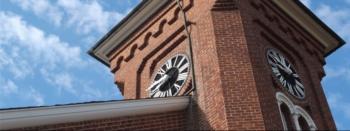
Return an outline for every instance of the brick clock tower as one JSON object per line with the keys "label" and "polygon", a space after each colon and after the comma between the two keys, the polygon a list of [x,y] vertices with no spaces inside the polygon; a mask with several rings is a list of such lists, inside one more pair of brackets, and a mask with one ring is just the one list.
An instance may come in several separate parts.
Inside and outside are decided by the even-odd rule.
{"label": "brick clock tower", "polygon": [[272,129],[298,130],[305,129],[336,129],[336,128],[320,82],[325,75],[323,68],[325,64],[325,57],[344,44],[343,40],[338,36],[297,0],[157,0],[143,0],[134,10],[91,49],[90,54],[110,68],[115,77],[115,82],[125,99],[134,99],[167,97],[191,95],[191,103],[187,110],[186,121],[188,129],[208,129],[223,130],[234,129],[238,130],[245,129],[267,130]]}

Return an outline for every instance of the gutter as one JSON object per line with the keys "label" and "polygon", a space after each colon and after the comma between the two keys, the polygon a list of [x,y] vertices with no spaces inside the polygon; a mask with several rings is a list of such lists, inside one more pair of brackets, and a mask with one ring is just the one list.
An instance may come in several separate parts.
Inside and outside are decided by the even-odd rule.
{"label": "gutter", "polygon": [[75,122],[101,119],[121,117],[128,116],[143,115],[155,113],[161,113],[165,112],[178,111],[186,109],[190,101],[190,97],[186,96],[182,96],[180,97],[172,97],[149,99],[128,100],[124,101],[112,101],[96,103],[69,105],[55,106],[32,108],[16,109],[4,110],[0,110],[0,130],[14,129],[17,128],[32,127],[44,125]]}
{"label": "gutter", "polygon": [[346,42],[338,35],[329,27],[317,17],[314,13],[298,0],[295,0],[295,3],[304,11],[317,23],[324,29],[329,33],[335,38],[339,41],[338,45],[334,48],[331,50],[327,52],[326,53],[324,56],[325,57],[329,56],[331,54],[336,50],[344,45],[345,45]]}

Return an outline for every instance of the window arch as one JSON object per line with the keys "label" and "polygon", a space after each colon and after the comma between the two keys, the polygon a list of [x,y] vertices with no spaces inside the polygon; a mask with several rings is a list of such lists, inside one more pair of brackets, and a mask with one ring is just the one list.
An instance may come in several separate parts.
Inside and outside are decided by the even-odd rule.
{"label": "window arch", "polygon": [[280,109],[282,120],[283,121],[285,130],[294,130],[294,128],[292,116],[290,111],[288,107],[285,103],[281,103],[283,104],[280,104]]}
{"label": "window arch", "polygon": [[[297,124],[295,125],[300,126],[297,128],[301,129],[303,127],[301,126],[306,126],[309,128],[307,129],[313,130],[317,130],[316,126],[313,120],[312,119],[312,118],[304,109],[299,106],[296,105],[295,108],[296,114],[298,115],[296,119]],[[299,119],[300,117],[300,120],[304,120],[304,122],[305,122],[307,123],[299,123]],[[306,125],[302,125],[302,124],[306,124]],[[302,122],[303,122],[303,121],[300,121]]]}
{"label": "window arch", "polygon": [[299,125],[301,130],[309,130],[310,128],[307,123],[305,119],[303,117],[299,117],[298,120]]}
{"label": "window arch", "polygon": [[282,93],[281,92],[277,92],[276,94],[276,98],[277,100],[281,118],[284,130],[317,130],[317,128],[314,122],[309,114],[302,108],[300,106],[294,105],[292,101],[286,96]]}

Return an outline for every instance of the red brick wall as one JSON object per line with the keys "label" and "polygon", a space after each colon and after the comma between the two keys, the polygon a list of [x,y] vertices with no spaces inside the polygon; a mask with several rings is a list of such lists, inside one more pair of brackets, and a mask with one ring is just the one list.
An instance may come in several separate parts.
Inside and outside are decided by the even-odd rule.
{"label": "red brick wall", "polygon": [[222,86],[226,112],[227,121],[229,129],[255,129],[260,130],[264,129],[264,125],[260,107],[259,99],[256,88],[253,71],[251,63],[245,36],[239,10],[227,11],[212,11],[213,19],[216,41],[218,59],[220,67],[220,74],[222,82]]}
{"label": "red brick wall", "polygon": [[[196,71],[197,89],[194,94],[192,109],[188,111],[187,119],[194,119],[193,127],[187,128],[202,129],[282,129],[282,125],[275,96],[276,91],[282,91],[275,86],[270,67],[265,57],[267,48],[274,48],[282,52],[294,65],[304,83],[307,95],[304,101],[292,99],[294,103],[303,107],[313,118],[319,129],[336,129],[326,101],[320,82],[324,74],[322,66],[324,65],[324,47],[294,21],[274,5],[271,1],[255,0],[185,0],[184,5],[187,17],[190,22],[189,28],[193,42],[194,60]],[[115,75],[115,81],[120,87],[126,99],[146,98],[149,94],[145,90],[151,84],[154,73],[167,59],[178,53],[188,54],[187,37],[184,32],[183,23],[181,15],[174,0],[149,20],[114,52],[109,55],[112,71]],[[189,80],[185,87],[190,88]]]}
{"label": "red brick wall", "polygon": [[[124,85],[122,87],[124,98],[129,99],[148,98],[148,93],[146,90],[151,83],[155,73],[166,60],[179,53],[186,54],[187,45],[185,43],[187,38],[184,33],[183,21],[180,20],[180,13],[175,2],[171,2],[152,18],[148,21],[134,34],[114,52],[110,54],[111,67],[110,67],[115,76],[115,81],[117,85]],[[184,7],[187,11],[193,7],[193,0],[184,2]],[[187,83],[186,87],[188,87]]]}
{"label": "red brick wall", "polygon": [[196,71],[196,82],[197,86],[196,93],[194,97],[195,103],[193,106],[194,110],[193,112],[196,116],[196,129],[206,129],[227,130],[228,128],[225,110],[223,91],[221,87],[222,83],[220,76],[220,70],[217,53],[214,30],[213,20],[211,12],[211,9],[215,1],[195,1],[194,8],[188,15],[188,19],[194,22],[195,26],[191,26],[191,33],[193,41],[193,45],[194,59]]}
{"label": "red brick wall", "polygon": [[[278,110],[277,102],[274,94],[278,91],[284,92],[293,102],[293,103],[302,107],[309,113],[315,122],[318,129],[335,129],[335,125],[330,112],[321,84],[321,80],[324,75],[323,67],[324,63],[324,48],[321,43],[309,34],[305,30],[270,1],[246,0],[242,0],[240,3],[240,9],[242,13],[243,22],[245,32],[253,69],[255,79],[265,123],[266,129],[282,129],[281,119]],[[295,67],[305,87],[306,98],[304,100],[300,100],[288,94],[274,79],[271,68],[267,62],[266,55],[267,48],[273,48],[279,50]]]}
{"label": "red brick wall", "polygon": [[126,117],[114,118],[98,120],[84,121],[80,122],[66,123],[50,125],[46,125],[42,126],[17,129],[14,130],[109,130],[164,130],[184,130],[186,125],[185,111],[180,111],[176,112],[170,112],[157,114],[153,114],[138,116],[130,116]]}

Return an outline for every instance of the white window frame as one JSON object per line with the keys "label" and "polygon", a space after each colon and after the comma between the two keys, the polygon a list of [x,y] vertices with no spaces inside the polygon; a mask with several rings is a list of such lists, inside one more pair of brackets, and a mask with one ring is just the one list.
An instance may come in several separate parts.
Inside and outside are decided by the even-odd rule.
{"label": "white window frame", "polygon": [[281,110],[281,104],[283,104],[283,103],[287,105],[292,116],[294,125],[296,130],[301,130],[301,128],[298,121],[299,117],[303,117],[306,121],[311,131],[312,130],[317,130],[317,129],[316,125],[312,119],[312,117],[301,107],[297,105],[294,105],[292,101],[284,94],[281,92],[277,92],[276,95],[276,97],[280,114],[282,123],[283,124],[283,128],[284,130],[288,130],[286,120]]}

